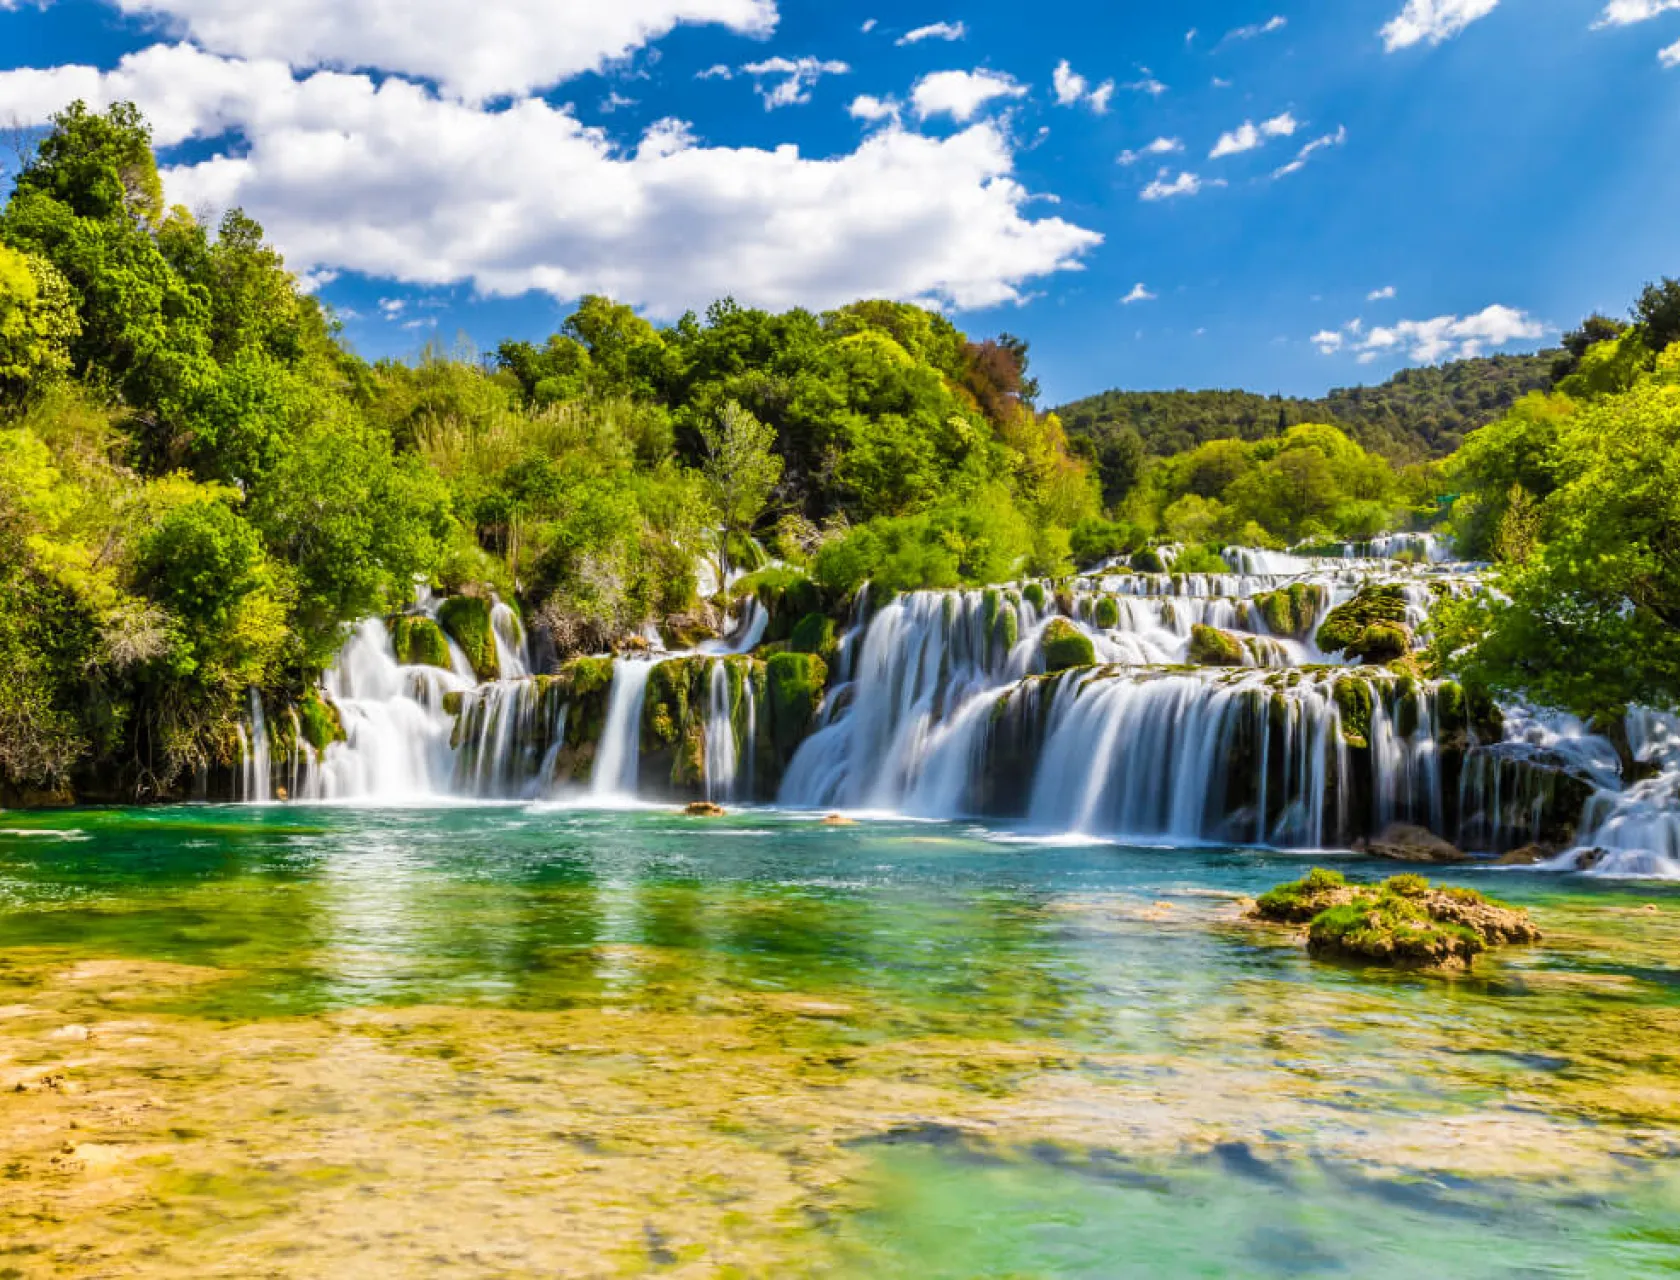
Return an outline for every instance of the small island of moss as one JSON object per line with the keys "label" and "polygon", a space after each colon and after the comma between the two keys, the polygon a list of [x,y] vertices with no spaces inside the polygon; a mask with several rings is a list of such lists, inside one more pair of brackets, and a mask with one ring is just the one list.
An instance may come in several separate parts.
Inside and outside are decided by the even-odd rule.
{"label": "small island of moss", "polygon": [[1487,898],[1473,889],[1436,887],[1419,875],[1401,875],[1375,885],[1350,884],[1340,872],[1315,867],[1304,879],[1277,887],[1260,898],[1252,914],[1257,919],[1281,923],[1308,924],[1307,951],[1316,958],[1364,961],[1408,969],[1448,971],[1469,969],[1477,955],[1496,945],[1539,942],[1541,935],[1525,911]]}

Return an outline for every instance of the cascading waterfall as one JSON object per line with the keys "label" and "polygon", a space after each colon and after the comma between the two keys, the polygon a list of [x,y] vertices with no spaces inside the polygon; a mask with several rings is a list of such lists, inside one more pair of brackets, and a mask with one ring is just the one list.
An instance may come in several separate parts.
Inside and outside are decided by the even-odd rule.
{"label": "cascading waterfall", "polygon": [[1622,790],[1602,788],[1587,802],[1576,846],[1549,865],[1561,870],[1583,870],[1595,875],[1648,877],[1680,880],[1680,717],[1635,707],[1626,714],[1628,741],[1635,758],[1651,775]]}
{"label": "cascading waterfall", "polygon": [[591,792],[596,798],[621,800],[634,798],[638,774],[642,713],[648,681],[656,663],[652,660],[621,660],[615,663],[606,720],[594,765]]}
{"label": "cascading waterfall", "polygon": [[258,691],[254,688],[249,691],[249,728],[243,725],[238,727],[242,761],[242,783],[241,798],[249,803],[269,802],[273,797],[270,741],[262,702]]}

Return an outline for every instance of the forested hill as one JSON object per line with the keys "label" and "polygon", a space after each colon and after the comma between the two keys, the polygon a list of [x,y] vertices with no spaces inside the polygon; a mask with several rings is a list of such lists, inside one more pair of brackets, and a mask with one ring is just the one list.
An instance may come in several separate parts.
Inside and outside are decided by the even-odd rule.
{"label": "forested hill", "polygon": [[1303,399],[1226,390],[1151,392],[1110,391],[1069,404],[1056,411],[1070,435],[1100,438],[1126,424],[1137,430],[1149,453],[1164,457],[1185,452],[1207,441],[1226,438],[1263,439],[1302,422],[1329,422],[1343,427],[1365,447],[1403,463],[1452,454],[1469,432],[1494,420],[1523,395],[1549,386],[1556,351],[1535,354],[1499,355],[1405,370],[1379,386],[1332,390],[1324,399]]}

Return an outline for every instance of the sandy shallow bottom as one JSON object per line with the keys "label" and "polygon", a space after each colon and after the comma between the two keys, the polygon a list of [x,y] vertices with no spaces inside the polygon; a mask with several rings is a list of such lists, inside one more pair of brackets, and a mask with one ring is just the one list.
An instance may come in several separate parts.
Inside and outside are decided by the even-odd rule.
{"label": "sandy shallow bottom", "polygon": [[[1363,974],[1311,965],[1290,933],[1244,922],[1239,888],[1197,886],[1194,874],[1165,885],[1066,888],[1006,902],[982,885],[953,913],[929,915],[911,899],[860,911],[855,889],[799,890],[797,930],[763,932],[764,917],[790,911],[786,892],[732,891],[723,933],[715,925],[603,930],[558,952],[505,957],[503,970],[549,969],[565,991],[439,999],[330,1000],[276,1013],[254,994],[319,981],[321,958],[225,937],[209,953],[253,964],[186,963],[134,953],[194,950],[154,930],[236,904],[227,881],[182,883],[160,897],[101,896],[98,922],[57,900],[45,916],[0,915],[25,940],[0,952],[0,1276],[629,1276],[1304,1274],[1618,1275],[1680,1271],[1680,1004],[1668,959],[1680,937],[1680,904],[1621,898],[1536,902],[1547,944],[1494,961],[1473,982]],[[420,964],[396,930],[367,937],[344,964],[364,977]],[[992,959],[975,973],[931,979],[964,945]],[[718,894],[686,883],[664,901],[711,912]],[[833,962],[865,932],[891,929],[891,943]],[[811,935],[822,956],[766,940]],[[277,919],[288,892],[263,894]]]}

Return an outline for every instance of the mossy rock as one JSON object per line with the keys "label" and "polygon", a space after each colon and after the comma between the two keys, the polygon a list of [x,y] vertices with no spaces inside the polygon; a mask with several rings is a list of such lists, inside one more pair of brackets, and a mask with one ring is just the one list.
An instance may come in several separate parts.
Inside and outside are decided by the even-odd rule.
{"label": "mossy rock", "polygon": [[753,595],[771,616],[764,638],[769,641],[787,641],[797,624],[808,614],[825,612],[821,590],[812,579],[801,571],[784,567],[770,566],[743,579],[733,587],[733,597],[738,600]]}
{"label": "mossy rock", "polygon": [[1381,663],[1401,658],[1412,651],[1412,633],[1406,624],[1407,610],[1404,587],[1398,584],[1364,586],[1353,599],[1332,610],[1317,633],[1316,644],[1323,653],[1342,652],[1366,662]]}
{"label": "mossy rock", "polygon": [[778,653],[766,662],[766,688],[767,714],[771,740],[776,750],[786,759],[809,732],[819,711],[828,675],[827,664],[815,654]]}
{"label": "mossy rock", "polygon": [[1541,936],[1526,913],[1465,888],[1434,888],[1424,877],[1410,874],[1394,877],[1379,885],[1350,885],[1340,873],[1316,868],[1300,881],[1280,886],[1262,896],[1251,915],[1260,919],[1293,925],[1309,921],[1308,950],[1315,957],[1376,963],[1399,968],[1433,970],[1468,969],[1478,955],[1493,946],[1540,941]]}
{"label": "mossy rock", "polygon": [[301,738],[318,752],[325,751],[332,743],[345,741],[347,737],[340,712],[334,704],[322,698],[317,690],[309,689],[297,706]]}
{"label": "mossy rock", "polygon": [[1003,662],[1019,641],[1019,617],[1012,607],[1000,611],[989,633],[990,657],[993,662]]}
{"label": "mossy rock", "polygon": [[1055,673],[1075,668],[1095,665],[1095,650],[1091,639],[1065,618],[1057,617],[1048,624],[1041,636],[1040,647],[1048,673]]}
{"label": "mossy rock", "polygon": [[444,631],[459,644],[479,681],[495,681],[500,675],[495,639],[490,619],[491,609],[489,602],[479,597],[455,596],[444,601],[439,609],[438,621]]}
{"label": "mossy rock", "polygon": [[1160,574],[1166,571],[1165,565],[1155,548],[1145,548],[1134,554],[1131,559],[1130,564],[1133,571],[1142,574]]}
{"label": "mossy rock", "polygon": [[1192,629],[1189,656],[1190,663],[1200,666],[1240,667],[1245,665],[1244,649],[1240,640],[1235,636],[1208,626],[1197,624]]}
{"label": "mossy rock", "polygon": [[1037,582],[1030,582],[1023,587],[1021,593],[1022,599],[1036,610],[1042,612],[1047,597],[1043,585]]}
{"label": "mossy rock", "polygon": [[1281,923],[1301,924],[1309,922],[1323,911],[1352,902],[1360,890],[1348,883],[1342,873],[1324,868],[1314,868],[1301,880],[1276,887],[1260,897],[1252,914],[1255,918]]}
{"label": "mossy rock", "polygon": [[1303,583],[1296,583],[1276,591],[1256,595],[1251,604],[1258,610],[1268,629],[1274,636],[1303,640],[1308,637],[1316,620],[1321,598],[1318,589]]}
{"label": "mossy rock", "polygon": [[405,615],[393,620],[391,631],[393,650],[397,661],[403,665],[423,665],[449,670],[452,666],[447,637],[441,627],[429,617]]}
{"label": "mossy rock", "polygon": [[1344,741],[1350,746],[1363,749],[1369,747],[1374,705],[1372,688],[1368,680],[1359,676],[1350,676],[1337,680],[1333,688],[1333,698],[1341,714],[1341,730]]}
{"label": "mossy rock", "polygon": [[442,708],[445,714],[455,717],[459,717],[463,711],[465,695],[457,690],[444,693],[442,700]]}
{"label": "mossy rock", "polygon": [[794,627],[788,646],[791,652],[805,654],[815,654],[830,662],[838,648],[835,622],[823,613],[809,613]]}
{"label": "mossy rock", "polygon": [[1093,611],[1093,616],[1096,626],[1105,630],[1112,629],[1118,626],[1120,619],[1120,610],[1118,602],[1111,596],[1103,596],[1097,601]]}

